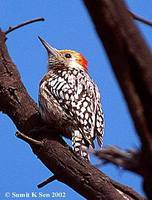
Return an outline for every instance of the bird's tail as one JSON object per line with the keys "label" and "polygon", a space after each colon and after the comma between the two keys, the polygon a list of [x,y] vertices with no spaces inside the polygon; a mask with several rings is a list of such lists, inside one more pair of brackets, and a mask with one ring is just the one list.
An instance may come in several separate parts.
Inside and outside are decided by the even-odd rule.
{"label": "bird's tail", "polygon": [[89,159],[88,148],[82,135],[79,130],[75,130],[73,133],[72,138],[72,144],[74,152],[82,158],[88,161],[91,159]]}

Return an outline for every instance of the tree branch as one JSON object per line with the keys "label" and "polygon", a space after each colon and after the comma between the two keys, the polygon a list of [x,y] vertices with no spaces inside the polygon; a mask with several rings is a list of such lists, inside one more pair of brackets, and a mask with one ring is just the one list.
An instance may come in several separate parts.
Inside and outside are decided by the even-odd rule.
{"label": "tree branch", "polygon": [[[29,137],[38,140],[43,141],[42,145],[31,145],[33,151],[42,162],[56,177],[60,181],[68,185],[76,191],[83,196],[88,199],[102,199],[111,200],[115,199],[124,200],[126,199],[126,194],[122,191],[113,185],[112,180],[97,169],[89,164],[85,161],[79,158],[65,145],[63,145],[62,140],[59,136],[57,131],[49,129],[43,132],[43,134],[39,134],[43,128],[44,125],[40,117],[39,111],[36,105],[30,97],[27,92],[21,81],[19,74],[9,56],[5,44],[5,34],[2,32],[0,32],[0,100],[0,110],[8,115],[12,119],[18,130],[22,132]],[[130,199],[142,200],[143,198],[138,195],[134,195],[135,193],[132,189],[131,192],[134,197],[133,199],[130,194]],[[25,141],[30,143],[30,139]],[[36,130],[34,132],[30,131],[34,129]],[[49,138],[48,135],[48,130],[49,132]]]}
{"label": "tree branch", "polygon": [[113,146],[110,146],[94,153],[97,157],[103,161],[103,164],[107,164],[111,163],[119,167],[123,167],[122,168],[133,172],[142,175],[143,173],[143,169],[141,169],[140,161],[141,157],[140,153],[136,151],[131,150],[125,151],[119,149]]}
{"label": "tree branch", "polygon": [[10,28],[6,31],[5,32],[6,35],[11,32],[24,26],[29,24],[41,21],[44,21],[46,19],[42,18],[37,18],[35,19],[29,20],[25,22],[20,24],[13,27],[8,27]]}
{"label": "tree branch", "polygon": [[111,1],[103,0],[83,0],[91,16],[100,39],[102,40],[104,46],[109,58],[121,88],[128,104],[129,109],[131,114],[134,121],[135,126],[142,145],[141,150],[141,162],[140,164],[144,170],[144,188],[146,192],[149,199],[152,199],[152,175],[151,171],[152,167],[152,160],[148,159],[152,157],[152,125],[151,121],[152,117],[152,108],[151,104],[152,100],[152,66],[151,68],[152,60],[152,56],[150,51],[142,37],[137,28],[130,17],[128,10],[122,0],[115,0]]}
{"label": "tree branch", "polygon": [[140,16],[139,16],[132,12],[128,10],[128,11],[133,18],[134,19],[147,25],[152,26],[152,21],[150,21]]}
{"label": "tree branch", "polygon": [[29,137],[29,136],[26,135],[18,131],[17,130],[16,135],[17,137],[23,140],[31,145],[38,146],[39,147],[43,146],[43,143],[42,142]]}
{"label": "tree branch", "polygon": [[43,187],[49,183],[54,182],[52,181],[56,180],[56,176],[54,175],[50,177],[45,180],[36,186],[39,188],[42,188]]}

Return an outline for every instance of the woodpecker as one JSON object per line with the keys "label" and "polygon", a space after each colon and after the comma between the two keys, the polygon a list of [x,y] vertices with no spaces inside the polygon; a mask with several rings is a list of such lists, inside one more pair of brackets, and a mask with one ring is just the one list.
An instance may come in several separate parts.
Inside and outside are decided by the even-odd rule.
{"label": "woodpecker", "polygon": [[47,51],[48,55],[48,72],[44,76],[40,83],[39,88],[39,105],[40,111],[42,118],[46,124],[54,124],[58,129],[62,131],[63,135],[72,140],[72,146],[75,153],[83,159],[88,160],[89,158],[88,152],[88,148],[94,148],[94,141],[96,138],[100,147],[102,145],[104,128],[104,117],[101,105],[100,98],[100,94],[97,86],[91,78],[88,73],[88,65],[87,61],[82,54],[72,50],[58,50],[49,45],[46,41],[39,37],[40,41],[44,46]]}

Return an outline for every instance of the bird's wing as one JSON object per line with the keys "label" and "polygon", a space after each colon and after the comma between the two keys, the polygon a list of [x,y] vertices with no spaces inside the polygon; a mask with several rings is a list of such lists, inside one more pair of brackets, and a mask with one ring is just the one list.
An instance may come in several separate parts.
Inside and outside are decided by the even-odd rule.
{"label": "bird's wing", "polygon": [[96,110],[95,126],[95,132],[99,146],[102,146],[103,141],[104,129],[104,115],[102,109],[100,98],[100,94],[97,86],[95,86],[96,96],[97,103]]}

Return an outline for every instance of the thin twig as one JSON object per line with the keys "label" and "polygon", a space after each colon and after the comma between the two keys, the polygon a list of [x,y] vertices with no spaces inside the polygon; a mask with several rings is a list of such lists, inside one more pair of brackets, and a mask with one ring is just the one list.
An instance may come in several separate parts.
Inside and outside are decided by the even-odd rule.
{"label": "thin twig", "polygon": [[26,135],[18,131],[17,130],[16,135],[17,137],[23,140],[32,145],[43,146],[43,143],[40,141],[34,139],[30,137],[29,137]]}
{"label": "thin twig", "polygon": [[8,27],[10,28],[6,31],[5,32],[6,35],[11,32],[17,29],[22,27],[23,26],[33,23],[40,21],[44,21],[46,19],[42,18],[38,18],[30,20],[29,20],[20,24],[13,27]]}
{"label": "thin twig", "polygon": [[133,18],[134,19],[143,23],[147,25],[152,26],[152,21],[150,21],[144,18],[137,15],[130,11],[128,11]]}
{"label": "thin twig", "polygon": [[41,188],[50,183],[54,181],[55,179],[56,181],[56,176],[54,175],[45,180],[41,183],[36,186],[39,188]]}

